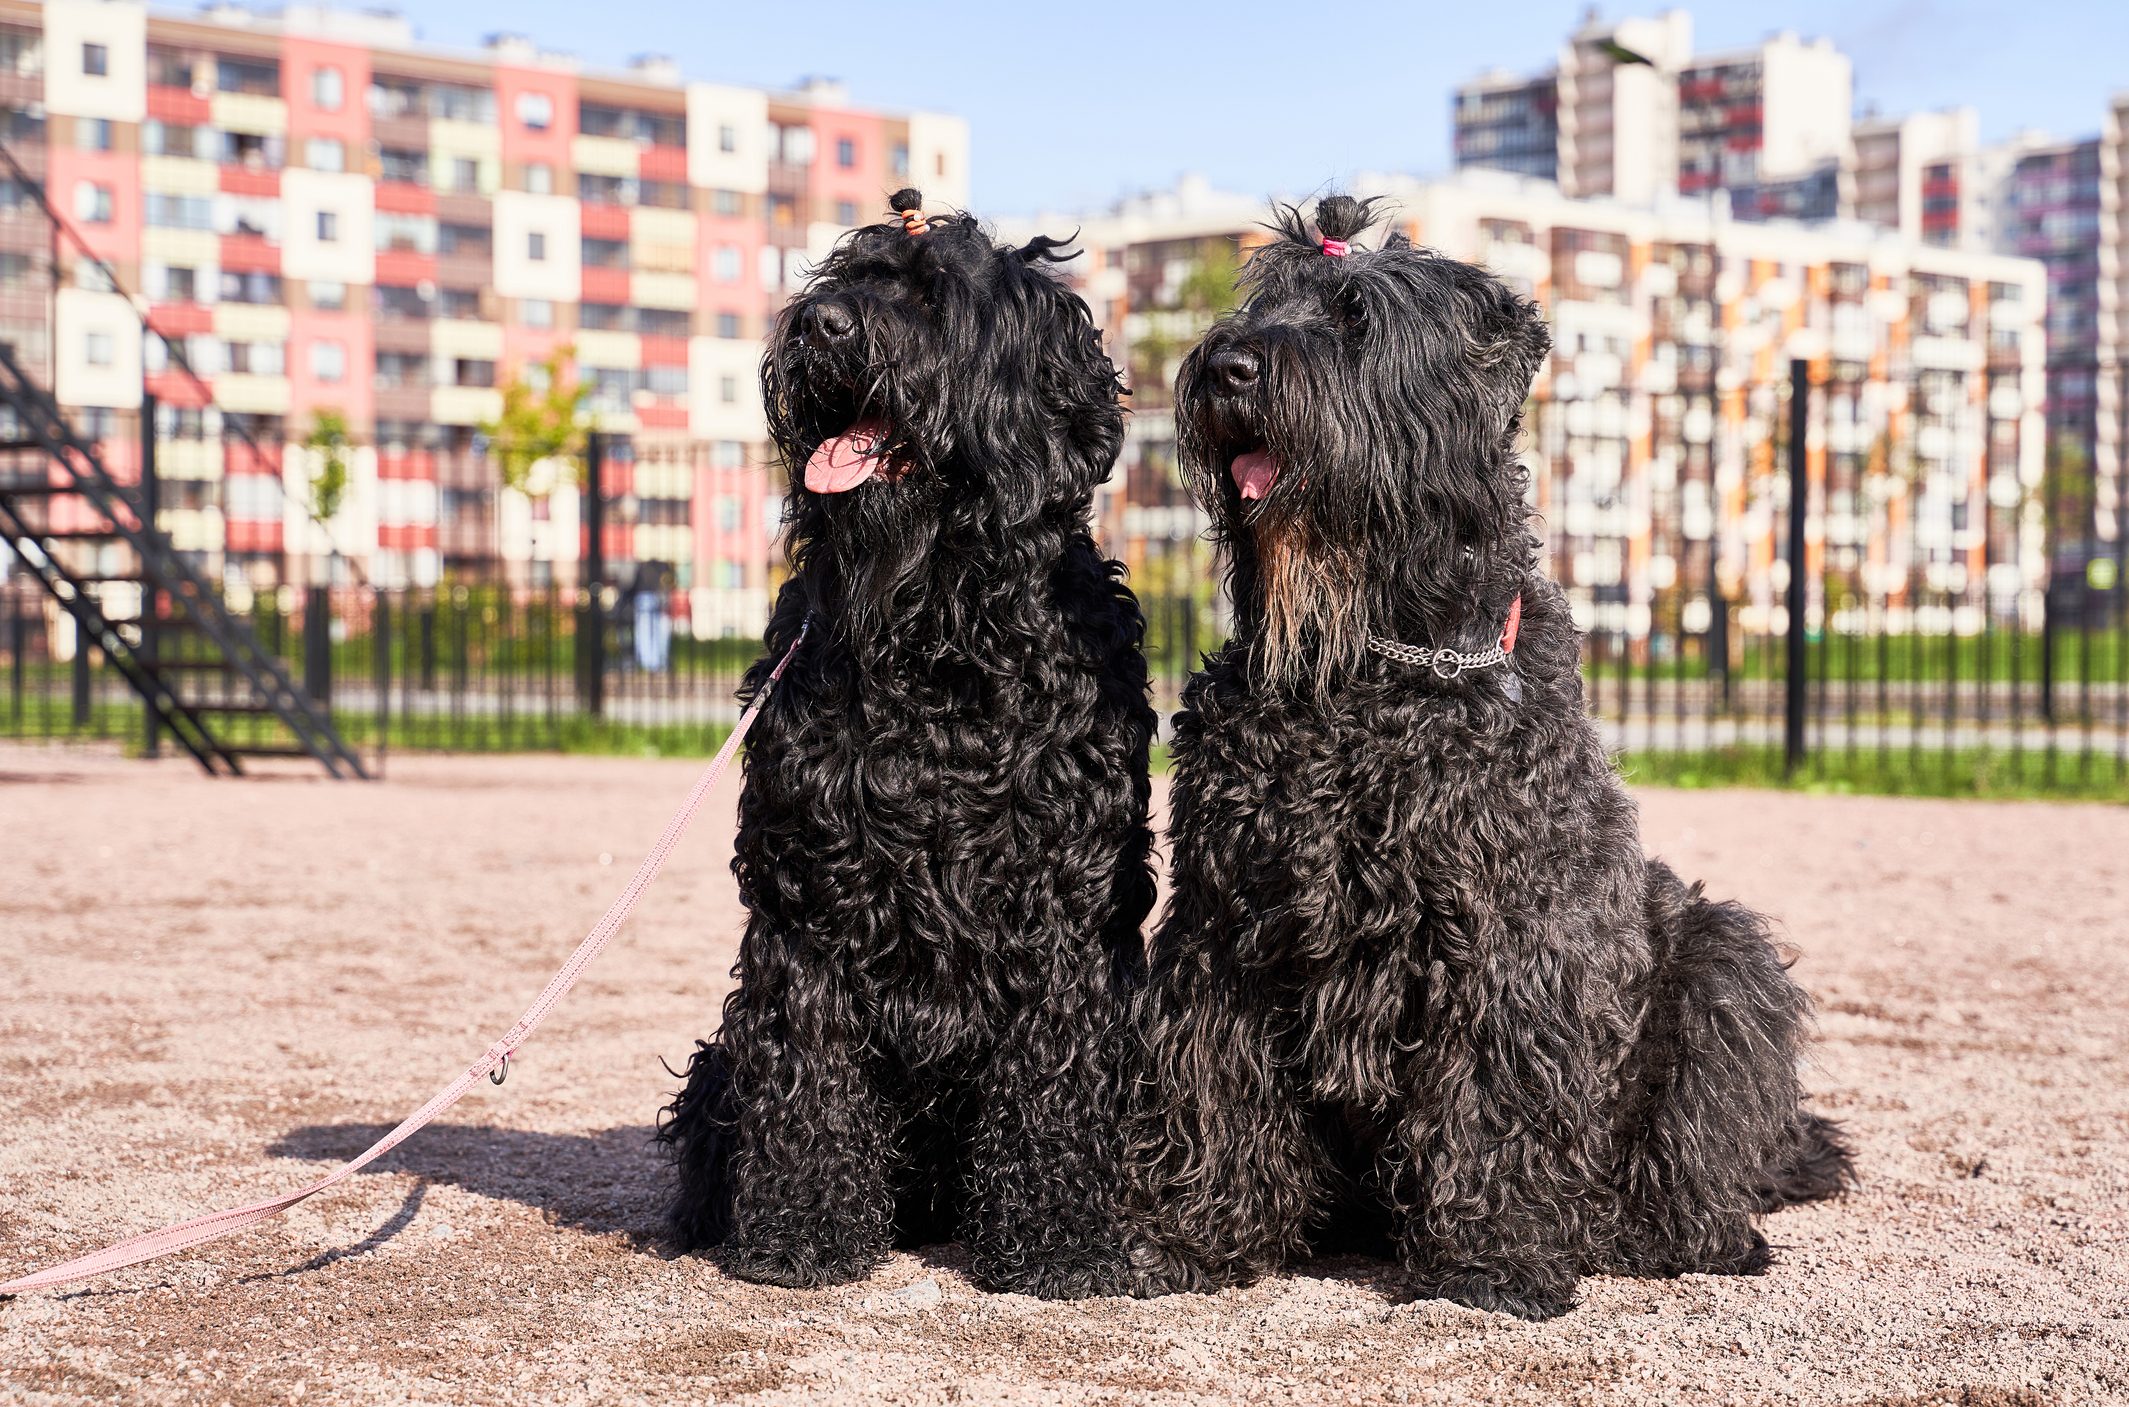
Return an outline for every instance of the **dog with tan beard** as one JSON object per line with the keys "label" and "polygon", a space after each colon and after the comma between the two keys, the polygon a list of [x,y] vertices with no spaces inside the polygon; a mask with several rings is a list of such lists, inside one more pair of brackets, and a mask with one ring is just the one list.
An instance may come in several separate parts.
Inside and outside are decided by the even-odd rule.
{"label": "dog with tan beard", "polygon": [[1550,344],[1540,313],[1490,274],[1391,237],[1371,251],[1354,242],[1373,220],[1372,204],[1336,195],[1317,205],[1314,230],[1290,207],[1246,268],[1246,305],[1216,325],[1181,366],[1176,401],[1180,457],[1224,551],[1235,614],[1234,636],[1189,686],[1173,739],[1172,896],[1153,945],[1144,1023],[1153,1063],[1132,1135],[1143,1268],[1152,1282],[1181,1290],[1245,1283],[1333,1240],[1385,1239],[1416,1294],[1537,1319],[1570,1309],[1581,1274],[1757,1273],[1771,1258],[1754,1213],[1839,1191],[1851,1166],[1834,1126],[1802,1109],[1797,1071],[1809,1008],[1757,913],[1711,900],[1641,852],[1636,813],[1584,709],[1577,635],[1561,591],[1541,574],[1516,447],[1522,405]]}
{"label": "dog with tan beard", "polygon": [[820,1287],[866,1276],[895,1245],[965,1239],[977,1282],[990,1289],[1061,1298],[1122,1292],[1130,1269],[1121,1228],[1122,1110],[1131,998],[1142,977],[1141,925],[1153,901],[1147,818],[1151,711],[1139,607],[1088,534],[1093,489],[1110,473],[1122,439],[1120,385],[1083,302],[1052,273],[1062,241],[999,245],[966,213],[923,216],[914,190],[893,197],[894,220],[848,234],[775,322],[761,373],[771,432],[793,474],[787,507],[792,575],[780,593],[750,695],[810,621],[804,643],[766,704],[746,755],[735,868],[748,919],[720,1032],[699,1047],[660,1131],[679,1172],[669,1223],[683,1248],[718,1245],[725,1268],[750,1281]]}

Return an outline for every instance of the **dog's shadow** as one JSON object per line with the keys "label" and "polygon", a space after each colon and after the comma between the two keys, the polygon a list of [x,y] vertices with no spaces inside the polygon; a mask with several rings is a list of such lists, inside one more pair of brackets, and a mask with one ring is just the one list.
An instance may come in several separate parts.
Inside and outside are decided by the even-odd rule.
{"label": "dog's shadow", "polygon": [[[411,1174],[426,1184],[455,1186],[481,1197],[511,1201],[537,1209],[555,1224],[597,1234],[621,1234],[638,1250],[664,1251],[663,1208],[669,1174],[648,1125],[629,1125],[591,1133],[557,1134],[470,1124],[437,1124],[368,1165],[362,1172]],[[353,1157],[390,1130],[391,1125],[346,1123],[305,1126],[287,1133],[268,1147],[270,1155],[334,1163]],[[389,1240],[414,1219],[409,1214],[380,1235]]]}
{"label": "dog's shadow", "polygon": [[[467,1124],[437,1124],[367,1166],[361,1174],[400,1173],[420,1179],[394,1214],[359,1243],[326,1252],[281,1274],[299,1274],[365,1254],[394,1239],[417,1221],[429,1185],[454,1186],[481,1197],[510,1201],[539,1210],[552,1224],[598,1234],[620,1234],[639,1252],[667,1257],[677,1254],[663,1225],[671,1175],[647,1125],[628,1125],[592,1133],[558,1134]],[[1381,1257],[1388,1251],[1364,1236],[1342,1238],[1294,1267],[1298,1275],[1359,1285],[1397,1304],[1410,1298],[1395,1264]],[[288,1132],[267,1148],[272,1155],[334,1164],[355,1156],[388,1131],[391,1125],[348,1123],[305,1126]],[[959,1242],[901,1246],[929,1271],[969,1277],[971,1256]]]}

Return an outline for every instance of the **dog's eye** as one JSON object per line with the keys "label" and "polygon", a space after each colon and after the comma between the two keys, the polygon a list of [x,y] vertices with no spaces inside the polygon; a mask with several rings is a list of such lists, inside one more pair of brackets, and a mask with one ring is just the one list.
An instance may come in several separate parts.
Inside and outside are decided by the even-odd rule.
{"label": "dog's eye", "polygon": [[1349,333],[1365,332],[1367,321],[1365,304],[1356,291],[1348,289],[1340,293],[1335,304],[1342,326]]}

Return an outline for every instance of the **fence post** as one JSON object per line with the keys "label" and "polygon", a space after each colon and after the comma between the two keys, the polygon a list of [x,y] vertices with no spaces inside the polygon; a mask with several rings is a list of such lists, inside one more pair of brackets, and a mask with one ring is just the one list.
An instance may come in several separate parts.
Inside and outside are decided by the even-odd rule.
{"label": "fence post", "polygon": [[376,695],[377,769],[381,776],[388,753],[390,715],[390,692],[392,683],[390,601],[382,589],[373,592],[374,665],[373,670]]}
{"label": "fence post", "polygon": [[74,726],[79,729],[87,729],[91,718],[92,680],[90,661],[91,637],[76,618],[74,622],[74,647],[72,663],[72,717]]}
{"label": "fence post", "polygon": [[[158,530],[160,495],[156,459],[157,399],[152,392],[143,392],[140,416],[140,472],[139,487],[141,527],[152,541]],[[154,575],[142,561],[143,586],[139,619],[140,656],[153,682],[157,682],[158,643],[161,596]],[[152,759],[159,755],[160,734],[157,705],[153,701],[143,700],[145,756]]]}
{"label": "fence post", "polygon": [[1792,775],[1805,763],[1808,662],[1806,648],[1807,575],[1806,521],[1809,507],[1808,444],[1810,377],[1808,360],[1794,359],[1790,362],[1791,382],[1788,455],[1789,489],[1787,609],[1784,753],[1785,775]]}
{"label": "fence post", "polygon": [[1728,715],[1732,704],[1728,602],[1723,594],[1719,569],[1717,537],[1711,535],[1707,543],[1707,569],[1705,585],[1710,614],[1704,646],[1710,686],[1716,690],[1721,712]]}
{"label": "fence post", "polygon": [[11,695],[13,720],[19,730],[26,731],[25,713],[26,703],[26,655],[28,635],[28,622],[21,597],[13,597],[11,602]]}
{"label": "fence post", "polygon": [[329,708],[331,696],[331,647],[330,588],[321,585],[307,588],[303,636],[305,692],[318,703]]}
{"label": "fence post", "polygon": [[587,436],[586,464],[582,516],[586,530],[581,589],[583,594],[575,642],[581,704],[588,716],[597,719],[603,714],[605,655],[603,586],[605,573],[604,544],[605,493],[604,488],[606,436],[595,430]]}
{"label": "fence post", "polygon": [[2056,580],[2059,564],[2054,558],[2051,522],[2048,580],[2042,592],[2042,617],[2039,691],[2042,718],[2052,728],[2056,721],[2055,697],[2057,604],[2059,597],[2059,587]]}

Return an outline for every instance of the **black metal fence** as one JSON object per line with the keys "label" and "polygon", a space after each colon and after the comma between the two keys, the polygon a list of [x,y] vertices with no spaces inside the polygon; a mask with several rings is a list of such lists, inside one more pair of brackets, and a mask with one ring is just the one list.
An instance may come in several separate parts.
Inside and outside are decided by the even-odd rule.
{"label": "black metal fence", "polygon": [[[1933,531],[1958,522],[1927,465],[1878,446],[1852,454],[1835,444],[1841,384],[1821,377],[1751,389],[1744,398],[1760,422],[1729,448],[1654,417],[1656,450],[1673,456],[1676,480],[1619,534],[1603,518],[1618,506],[1569,471],[1579,453],[1562,406],[1539,405],[1533,414],[1538,505],[1553,563],[1583,626],[1588,707],[1634,776],[1684,782],[1786,780],[1853,790],[2129,797],[2129,615],[2123,611],[2120,537],[2070,556],[2060,547],[2064,466],[2051,455],[2036,483],[2017,447],[1989,444],[1987,503],[1963,533]],[[422,590],[280,588],[232,603],[356,745],[381,763],[393,750],[571,750],[695,754],[716,746],[736,717],[735,686],[760,646],[752,632],[701,639],[684,592],[462,584]],[[65,617],[41,599],[0,587],[0,736],[149,743],[139,705],[94,650],[77,651]],[[1227,627],[1211,548],[1172,512],[1173,536],[1117,542],[1149,619],[1148,652],[1163,710]],[[1699,512],[1694,485],[1717,492],[1730,462],[1727,510]],[[227,728],[272,727],[237,714]]]}

